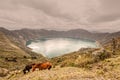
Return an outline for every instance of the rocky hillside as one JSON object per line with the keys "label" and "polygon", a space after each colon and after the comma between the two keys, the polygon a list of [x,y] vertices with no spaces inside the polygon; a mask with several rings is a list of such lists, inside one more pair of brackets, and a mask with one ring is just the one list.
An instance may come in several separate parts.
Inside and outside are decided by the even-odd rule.
{"label": "rocky hillside", "polygon": [[[38,54],[31,52],[32,51],[26,48],[23,47],[25,46],[21,47],[19,46],[20,44],[14,41],[14,38],[10,36],[8,38],[8,35],[7,35],[1,31],[0,32],[0,76],[4,76],[7,74],[4,74],[4,71],[9,71],[18,69],[16,70],[18,70],[23,68],[26,64],[31,63],[37,60],[37,61],[41,61],[46,59],[46,58],[39,54]],[[8,32],[9,34],[9,31]]]}
{"label": "rocky hillside", "polygon": [[[17,56],[19,57],[24,56],[31,56],[29,54],[25,54],[27,53],[21,49],[10,41],[8,37],[7,39],[7,37],[4,33],[0,32],[0,53],[4,53],[2,54],[0,54],[0,56],[5,57],[12,57]],[[9,54],[11,51],[11,55]]]}

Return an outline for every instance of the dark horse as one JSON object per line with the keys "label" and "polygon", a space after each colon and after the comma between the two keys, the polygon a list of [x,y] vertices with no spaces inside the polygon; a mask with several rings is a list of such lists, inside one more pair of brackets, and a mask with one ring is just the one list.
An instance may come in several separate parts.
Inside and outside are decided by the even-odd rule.
{"label": "dark horse", "polygon": [[36,64],[34,63],[32,64],[26,65],[24,69],[23,68],[23,73],[26,74],[26,72],[30,72],[30,69],[32,69],[32,66]]}
{"label": "dark horse", "polygon": [[52,65],[50,62],[42,62],[44,63],[40,63],[33,65],[32,70],[33,71],[35,71],[36,67],[37,68],[40,70],[48,69],[49,71],[51,69]]}

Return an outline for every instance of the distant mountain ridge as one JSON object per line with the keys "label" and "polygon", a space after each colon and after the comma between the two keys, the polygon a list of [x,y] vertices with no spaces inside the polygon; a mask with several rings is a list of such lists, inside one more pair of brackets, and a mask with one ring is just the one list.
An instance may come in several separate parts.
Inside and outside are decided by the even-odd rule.
{"label": "distant mountain ridge", "polygon": [[18,35],[22,37],[23,39],[27,40],[41,38],[47,37],[47,38],[51,37],[49,38],[60,38],[58,37],[63,38],[74,38],[83,39],[94,40],[98,40],[102,37],[103,39],[104,36],[110,34],[108,33],[93,33],[86,30],[81,29],[77,29],[66,31],[60,31],[50,30],[40,29],[36,30],[28,29],[20,29],[22,30],[17,30],[11,31]]}
{"label": "distant mountain ridge", "polygon": [[105,42],[109,39],[113,38],[114,37],[118,37],[120,36],[120,32],[110,33],[100,33],[90,32],[86,30],[82,29],[76,29],[65,31],[48,30],[42,29],[29,29],[13,30],[8,30],[4,28],[0,28],[0,31],[4,33],[9,36],[11,36],[17,41],[21,42],[25,44],[27,42],[25,41],[32,40],[42,38],[47,38],[45,37],[50,38],[71,38],[86,39],[96,41]]}

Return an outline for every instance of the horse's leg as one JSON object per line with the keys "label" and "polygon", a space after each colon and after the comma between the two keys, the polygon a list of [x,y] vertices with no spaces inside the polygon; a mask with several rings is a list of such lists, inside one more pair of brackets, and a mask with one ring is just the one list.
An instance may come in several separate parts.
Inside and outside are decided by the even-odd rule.
{"label": "horse's leg", "polygon": [[34,66],[32,68],[32,72],[36,70],[35,69],[38,67]]}
{"label": "horse's leg", "polygon": [[34,69],[33,67],[32,72],[35,71],[35,67]]}
{"label": "horse's leg", "polygon": [[30,72],[30,69],[28,69],[28,72]]}
{"label": "horse's leg", "polygon": [[49,66],[48,69],[49,70],[53,67],[51,66]]}
{"label": "horse's leg", "polygon": [[41,70],[41,67],[39,67],[39,70]]}
{"label": "horse's leg", "polygon": [[23,73],[26,74],[26,69],[25,70],[24,68]]}

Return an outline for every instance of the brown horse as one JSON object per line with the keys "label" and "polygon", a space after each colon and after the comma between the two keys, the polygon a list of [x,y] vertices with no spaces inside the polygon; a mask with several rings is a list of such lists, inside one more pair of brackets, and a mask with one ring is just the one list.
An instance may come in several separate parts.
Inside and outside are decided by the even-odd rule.
{"label": "brown horse", "polygon": [[49,71],[51,69],[52,65],[50,62],[42,62],[44,63],[40,63],[33,65],[32,70],[33,71],[35,71],[36,67],[37,68],[40,70],[48,69]]}

